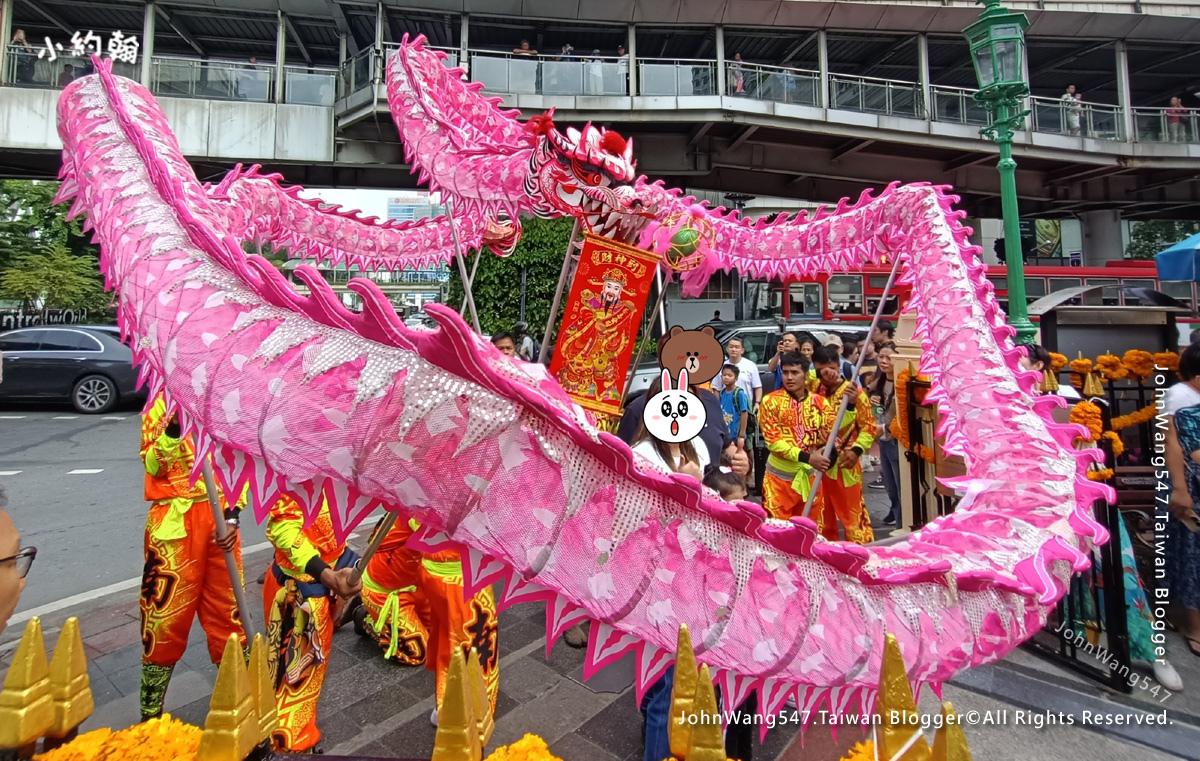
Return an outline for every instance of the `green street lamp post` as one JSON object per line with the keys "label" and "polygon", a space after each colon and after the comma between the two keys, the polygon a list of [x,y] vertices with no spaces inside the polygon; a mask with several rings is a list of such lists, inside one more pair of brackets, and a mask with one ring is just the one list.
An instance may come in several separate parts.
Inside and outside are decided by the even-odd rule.
{"label": "green street lamp post", "polygon": [[1036,329],[1028,318],[1015,177],[1016,162],[1012,158],[1013,133],[1022,127],[1029,110],[1022,110],[1023,99],[1030,93],[1022,72],[1025,49],[1024,31],[1029,25],[1024,13],[1011,13],[1000,6],[1000,0],[979,0],[985,4],[985,9],[979,20],[965,29],[980,88],[973,97],[992,115],[991,125],[980,130],[981,134],[993,140],[999,148],[1000,159],[997,166],[1000,174],[1008,289],[1008,321],[1017,331],[1017,344],[1035,343]]}

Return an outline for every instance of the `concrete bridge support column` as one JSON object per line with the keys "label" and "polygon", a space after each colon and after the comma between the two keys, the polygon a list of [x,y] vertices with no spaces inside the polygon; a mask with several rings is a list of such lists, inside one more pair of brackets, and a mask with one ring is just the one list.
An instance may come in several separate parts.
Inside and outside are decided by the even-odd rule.
{"label": "concrete bridge support column", "polygon": [[929,119],[933,118],[933,108],[930,75],[928,37],[926,33],[918,33],[917,38],[918,70],[918,81],[921,88],[925,118]]}
{"label": "concrete bridge support column", "polygon": [[715,30],[716,66],[716,85],[717,95],[722,96],[726,95],[726,73],[724,34],[724,30],[722,25],[717,25]]}
{"label": "concrete bridge support column", "polygon": [[7,73],[6,69],[8,58],[7,48],[13,33],[12,26],[13,6],[17,0],[0,0],[0,74]]}
{"label": "concrete bridge support column", "polygon": [[459,66],[465,71],[470,72],[469,49],[469,14],[463,13],[460,18],[460,27]]}
{"label": "concrete bridge support column", "polygon": [[827,33],[825,29],[818,29],[817,34],[819,76],[820,80],[818,106],[824,109],[829,108],[829,95],[830,91],[828,46]]}
{"label": "concrete bridge support column", "polygon": [[626,51],[628,63],[628,95],[634,98],[638,93],[638,71],[636,37],[636,24],[630,23],[628,26]]}
{"label": "concrete bridge support column", "polygon": [[156,22],[156,3],[152,0],[146,3],[144,15],[144,22],[140,48],[141,62],[141,84],[150,89],[152,76],[152,61],[154,53],[154,42]]}
{"label": "concrete bridge support column", "polygon": [[1118,117],[1120,127],[1123,131],[1123,140],[1132,140],[1134,136],[1135,121],[1133,117],[1130,77],[1128,58],[1128,48],[1125,40],[1118,40],[1115,44],[1115,58],[1117,78],[1117,90],[1118,104],[1121,110]]}
{"label": "concrete bridge support column", "polygon": [[1118,210],[1086,211],[1080,215],[1082,236],[1083,266],[1104,266],[1106,262],[1124,259],[1124,245],[1120,215]]}
{"label": "concrete bridge support column", "polygon": [[276,60],[276,78],[274,92],[274,103],[284,103],[285,93],[286,36],[286,26],[283,11],[277,11],[277,37]]}

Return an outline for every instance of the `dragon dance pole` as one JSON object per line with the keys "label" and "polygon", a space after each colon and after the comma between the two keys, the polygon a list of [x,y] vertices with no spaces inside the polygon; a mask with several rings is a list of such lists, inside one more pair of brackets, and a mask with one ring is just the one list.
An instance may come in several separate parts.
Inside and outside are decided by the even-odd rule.
{"label": "dragon dance pole", "polygon": [[[350,575],[350,585],[361,583],[362,576],[371,559],[395,524],[399,514],[393,510],[386,513],[383,519],[375,530],[369,543],[363,554],[353,565]],[[337,627],[344,618],[347,600],[339,599],[331,619]]]}
{"label": "dragon dance pole", "polygon": [[565,285],[570,269],[572,253],[576,238],[579,232],[579,221],[576,217],[566,250],[562,267],[548,318],[545,333],[541,345],[538,362],[544,365],[549,352],[551,335],[560,305]]}
{"label": "dragon dance pole", "polygon": [[[233,552],[227,550],[224,554],[227,568],[246,639],[248,644],[254,639],[255,629],[249,608],[247,604],[241,578]],[[227,528],[210,462],[206,459],[203,465],[203,477],[213,515],[216,533],[219,539],[224,539],[227,533]]]}
{"label": "dragon dance pole", "polygon": [[[473,282],[476,275],[478,265],[481,257],[482,247],[476,251],[470,274],[470,283],[473,287]],[[464,313],[467,307],[466,285],[464,285],[464,296],[459,311],[460,315]]]}
{"label": "dragon dance pole", "polygon": [[[646,324],[646,333],[648,334],[651,327],[660,314],[665,295],[665,287],[662,280],[661,270],[656,268],[659,292],[653,309]],[[645,340],[639,343],[638,350],[633,362],[630,367],[625,386],[627,390],[635,375],[645,350]]]}
{"label": "dragon dance pole", "polygon": [[475,330],[482,335],[481,329],[471,288],[471,282],[467,272],[465,261],[459,242],[457,231],[453,216],[453,199],[447,199],[447,218],[449,222],[452,239],[460,276],[463,282],[465,299],[469,308]]}
{"label": "dragon dance pole", "polygon": [[[888,280],[882,293],[867,336],[868,341],[873,334],[881,319],[888,296],[896,278],[901,259],[900,255],[896,255]],[[823,455],[826,459],[830,457],[837,441],[837,436],[851,399],[851,394],[847,392],[843,396],[829,439],[824,448]],[[819,487],[825,472],[818,471],[805,504],[802,516],[808,518]],[[856,383],[865,358],[865,352],[861,352],[854,368],[851,383]]]}

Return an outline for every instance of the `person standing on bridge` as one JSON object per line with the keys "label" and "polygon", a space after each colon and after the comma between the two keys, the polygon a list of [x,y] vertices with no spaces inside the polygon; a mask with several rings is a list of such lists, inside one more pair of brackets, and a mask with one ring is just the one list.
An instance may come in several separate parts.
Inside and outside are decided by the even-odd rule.
{"label": "person standing on bridge", "polygon": [[247,644],[224,554],[232,551],[241,575],[241,555],[237,520],[245,497],[232,507],[220,496],[228,529],[222,539],[217,539],[210,499],[202,479],[192,483],[191,474],[196,454],[193,439],[182,435],[177,415],[168,413],[165,397],[160,393],[142,419],[141,454],[145,469],[144,496],[151,504],[144,530],[144,565],[140,598],[140,612],[142,647],[141,716],[143,721],[161,716],[165,694],[175,666],[186,649],[192,624],[197,615],[205,632],[211,661],[218,665],[230,635],[236,635],[244,648]]}

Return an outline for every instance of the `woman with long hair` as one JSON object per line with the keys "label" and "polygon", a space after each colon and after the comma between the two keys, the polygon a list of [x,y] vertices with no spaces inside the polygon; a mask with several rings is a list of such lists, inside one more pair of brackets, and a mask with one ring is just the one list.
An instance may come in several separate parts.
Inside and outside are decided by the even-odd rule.
{"label": "woman with long hair", "polygon": [[[710,459],[707,446],[696,439],[675,443],[661,441],[650,434],[643,422],[639,422],[638,430],[633,439],[633,451],[669,471],[690,475],[697,480],[702,480],[705,468],[709,465]],[[659,376],[646,391],[647,402],[662,390],[662,380]]]}
{"label": "woman with long hair", "polygon": [[896,525],[900,519],[901,511],[898,443],[892,435],[889,428],[895,414],[894,399],[895,394],[894,381],[888,376],[892,369],[892,357],[896,351],[895,342],[887,341],[877,346],[877,371],[868,393],[875,415],[878,433],[876,440],[879,446],[883,484],[889,498],[890,508],[888,515],[882,520],[885,525]]}

